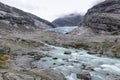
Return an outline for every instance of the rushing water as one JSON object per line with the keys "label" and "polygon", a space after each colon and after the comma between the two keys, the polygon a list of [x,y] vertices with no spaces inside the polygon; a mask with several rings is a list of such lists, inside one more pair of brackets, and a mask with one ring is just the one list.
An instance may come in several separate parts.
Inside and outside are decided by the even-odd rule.
{"label": "rushing water", "polygon": [[[82,68],[81,68],[83,64],[89,66],[90,66],[95,70],[93,71],[89,71],[90,74],[92,78],[92,80],[116,80],[116,78],[120,78],[120,60],[118,59],[103,57],[99,57],[95,55],[91,55],[87,54],[88,53],[84,50],[70,49],[59,47],[50,46],[52,47],[55,48],[46,53],[48,54],[52,57],[45,57],[41,59],[37,62],[33,63],[38,67],[47,69],[48,68],[52,68],[59,71],[65,75],[68,80],[81,80],[77,78],[76,74],[81,72],[82,70]],[[65,51],[71,51],[71,54],[64,54]]]}

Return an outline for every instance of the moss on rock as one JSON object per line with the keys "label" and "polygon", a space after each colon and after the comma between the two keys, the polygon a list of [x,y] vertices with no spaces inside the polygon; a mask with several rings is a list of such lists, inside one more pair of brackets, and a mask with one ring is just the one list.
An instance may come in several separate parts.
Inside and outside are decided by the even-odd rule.
{"label": "moss on rock", "polygon": [[11,57],[8,55],[0,54],[0,69],[6,69],[7,67],[5,66],[5,62]]}
{"label": "moss on rock", "polygon": [[72,43],[74,44],[70,46],[78,49],[82,48],[80,49],[88,49],[89,47],[90,46],[84,43],[80,43],[76,42],[77,43]]}

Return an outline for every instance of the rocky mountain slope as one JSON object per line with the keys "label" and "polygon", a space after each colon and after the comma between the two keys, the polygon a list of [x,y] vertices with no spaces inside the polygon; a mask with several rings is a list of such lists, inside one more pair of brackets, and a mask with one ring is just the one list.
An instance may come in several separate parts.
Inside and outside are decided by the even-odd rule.
{"label": "rocky mountain slope", "polygon": [[0,2],[0,28],[2,29],[9,30],[13,30],[28,31],[32,31],[36,29],[42,29],[40,30],[45,29],[53,28],[56,27],[49,22],[36,16],[31,14],[18,9],[13,7],[11,7]]}
{"label": "rocky mountain slope", "polygon": [[[84,33],[88,32],[93,32],[88,29],[87,29],[89,26],[84,28],[88,30],[82,29],[79,31],[83,33],[83,34],[80,35],[70,34],[65,35],[49,31],[43,30],[42,31],[37,28],[31,29],[36,31],[32,32],[27,29],[15,28],[16,29],[21,31],[16,31],[12,30],[13,28],[14,30],[15,25],[11,25],[11,23],[6,23],[6,21],[10,21],[13,20],[8,18],[0,22],[4,25],[0,27],[0,80],[81,80],[79,79],[86,80],[119,80],[120,78],[120,36],[118,35],[100,35],[102,34],[96,35],[97,34],[91,35],[84,35]],[[36,18],[30,17],[29,19],[37,20],[36,19]],[[12,9],[8,5],[6,10],[9,8],[10,10]],[[16,12],[12,11],[11,12],[11,15],[15,13]],[[10,29],[13,31],[5,31],[9,29]],[[14,23],[19,27],[17,22]],[[39,26],[42,27],[46,27],[43,25]],[[31,23],[28,23],[27,25],[31,25]],[[82,32],[82,30],[85,30],[85,32]],[[23,27],[26,27],[26,24],[24,24],[25,26]],[[90,29],[92,30],[91,26]]]}
{"label": "rocky mountain slope", "polygon": [[53,24],[57,26],[62,26],[60,27],[65,26],[76,26],[81,23],[79,22],[82,21],[83,17],[82,15],[75,13],[72,14],[66,15],[60,18],[58,18],[51,22],[53,23]]}
{"label": "rocky mountain slope", "polygon": [[[82,28],[81,26],[73,31],[72,34],[77,36],[78,34],[79,38],[78,42],[75,42],[75,45],[72,45],[77,48],[82,47],[86,48],[91,53],[99,53],[103,55],[106,55],[114,57],[117,56],[115,57],[120,57],[120,33],[119,35],[120,30],[119,26],[120,16],[120,12],[119,14],[120,8],[120,1],[118,0],[107,0],[103,2],[96,5],[89,9],[85,16],[84,17],[82,25]],[[85,32],[79,35],[78,33],[81,33],[83,31]],[[80,29],[83,28],[82,30]]]}
{"label": "rocky mountain slope", "polygon": [[119,25],[120,27],[120,21],[119,23],[120,19],[120,0],[107,0],[103,2],[94,6],[90,9],[88,10],[87,14],[86,14],[84,19],[83,26],[86,26],[92,29],[95,33],[104,34],[108,34],[119,35],[120,33],[120,29]]}

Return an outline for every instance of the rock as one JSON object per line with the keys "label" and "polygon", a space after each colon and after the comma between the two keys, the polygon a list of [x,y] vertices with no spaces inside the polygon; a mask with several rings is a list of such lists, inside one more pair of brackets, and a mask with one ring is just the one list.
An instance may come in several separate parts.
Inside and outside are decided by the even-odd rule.
{"label": "rock", "polygon": [[2,74],[0,72],[0,80],[3,80]]}
{"label": "rock", "polygon": [[70,51],[65,51],[64,54],[69,55],[73,53]]}
{"label": "rock", "polygon": [[[9,72],[8,73],[4,73],[2,77],[3,77],[3,80],[35,80],[34,77],[33,77],[29,75],[17,73],[13,73]],[[39,80],[40,80],[40,79],[39,78]]]}
{"label": "rock", "polygon": [[12,30],[27,31],[33,31],[37,29],[41,29],[41,30],[45,29],[54,28],[55,26],[49,22],[32,14],[28,13],[13,7],[11,7],[0,2],[0,28],[3,29],[7,30],[11,30],[14,31]]}
{"label": "rock", "polygon": [[28,52],[27,55],[29,55],[33,57],[35,61],[36,60],[39,60],[44,57],[45,57],[49,56],[43,53],[37,52]]}
{"label": "rock", "polygon": [[37,74],[42,78],[45,78],[45,80],[66,80],[66,79],[63,74],[55,70],[51,69],[42,70],[38,69],[40,70],[37,69],[35,70],[33,70],[32,73]]}
{"label": "rock", "polygon": [[66,15],[60,18],[58,18],[51,22],[53,23],[53,24],[59,27],[59,26],[63,27],[64,26],[77,26],[80,22],[81,21],[82,23],[83,16],[79,15],[81,14],[74,13],[72,14]]}
{"label": "rock", "polygon": [[85,70],[94,71],[94,68],[93,67],[88,65],[82,64],[81,69]]}
{"label": "rock", "polygon": [[120,58],[120,53],[118,53],[116,54],[115,55],[116,58]]}
{"label": "rock", "polygon": [[59,58],[55,57],[54,56],[53,60],[57,60]]}
{"label": "rock", "polygon": [[0,46],[0,54],[5,54],[10,53],[11,49],[8,47]]}
{"label": "rock", "polygon": [[10,41],[15,43],[15,44],[19,43],[17,44],[22,45],[30,47],[36,47],[45,46],[44,43],[33,40],[28,39],[18,38],[15,37],[15,38],[8,39],[7,41]]}
{"label": "rock", "polygon": [[22,40],[18,42],[20,43],[31,46],[32,47],[37,47],[44,46],[44,44],[40,42],[35,41],[33,40],[21,39]]}
{"label": "rock", "polygon": [[[31,72],[23,72],[25,73],[21,72],[16,73],[10,72],[3,73],[3,76],[1,76],[5,79],[3,80],[66,80],[62,74],[54,70],[52,71],[53,70],[38,70],[41,72],[37,73],[39,71]],[[50,71],[50,73],[48,72]],[[52,73],[51,74],[51,72],[52,72]]]}
{"label": "rock", "polygon": [[120,80],[120,78],[118,79],[114,79],[116,80]]}
{"label": "rock", "polygon": [[90,54],[94,55],[93,54],[97,54],[97,52],[95,53],[95,51],[91,51],[93,50],[89,51],[86,53]]}
{"label": "rock", "polygon": [[39,60],[44,57],[46,56],[44,55],[35,55],[34,58],[34,60]]}
{"label": "rock", "polygon": [[91,77],[91,75],[87,72],[82,72],[78,74],[77,73],[77,78],[84,80],[92,80]]}
{"label": "rock", "polygon": [[90,9],[89,9],[84,18],[83,22],[83,26],[90,28],[91,28],[94,33],[99,34],[106,34],[119,35],[120,33],[120,27],[119,29],[120,21],[120,0],[107,0],[103,2],[94,6]]}
{"label": "rock", "polygon": [[6,73],[2,73],[2,75],[0,79],[3,80],[58,80],[56,79],[61,80],[66,80],[64,79],[60,78],[62,79],[58,78],[54,79],[55,78],[48,78],[48,75],[44,76],[43,76],[40,74],[32,72],[23,72],[25,73],[21,72],[16,73],[10,72],[4,72]]}
{"label": "rock", "polygon": [[[29,56],[26,55],[26,56],[17,56],[16,60],[15,60],[15,64],[18,66],[16,69],[18,68],[18,69],[20,68],[21,70],[28,70],[32,68],[32,65],[31,64],[35,60]],[[13,68],[13,65],[11,65],[10,67]],[[18,67],[20,67],[18,68]],[[8,66],[9,66],[9,65]]]}

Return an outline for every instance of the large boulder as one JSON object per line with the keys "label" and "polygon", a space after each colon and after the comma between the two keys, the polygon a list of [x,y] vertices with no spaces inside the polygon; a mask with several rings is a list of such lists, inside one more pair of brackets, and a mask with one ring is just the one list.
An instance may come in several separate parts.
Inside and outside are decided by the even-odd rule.
{"label": "large boulder", "polygon": [[107,0],[94,6],[90,9],[89,9],[84,18],[83,22],[83,26],[91,28],[94,32],[94,33],[103,34],[109,34],[116,35],[120,34],[120,0]]}
{"label": "large boulder", "polygon": [[0,2],[0,29],[3,28],[1,29],[9,30],[13,30],[28,31],[32,31],[36,29],[42,29],[42,30],[47,28],[47,29],[56,27],[49,22],[34,15],[23,11],[13,7],[11,7]]}
{"label": "large boulder", "polygon": [[3,77],[3,80],[66,80],[66,79],[63,74],[55,70],[47,69],[49,70],[39,70],[41,69],[37,70],[36,72],[36,70],[29,72],[15,72],[17,73],[13,72],[15,73],[11,72],[8,72],[2,73],[1,80],[2,80]]}
{"label": "large boulder", "polygon": [[82,72],[78,74],[77,75],[78,80],[79,79],[86,80],[93,80],[91,78],[91,74],[90,76],[89,72]]}
{"label": "large boulder", "polygon": [[65,26],[77,26],[80,22],[81,20],[82,22],[83,16],[79,14],[74,13],[72,14],[66,15],[62,17],[58,18],[51,22],[53,23],[53,24],[57,26],[62,26],[60,27]]}

